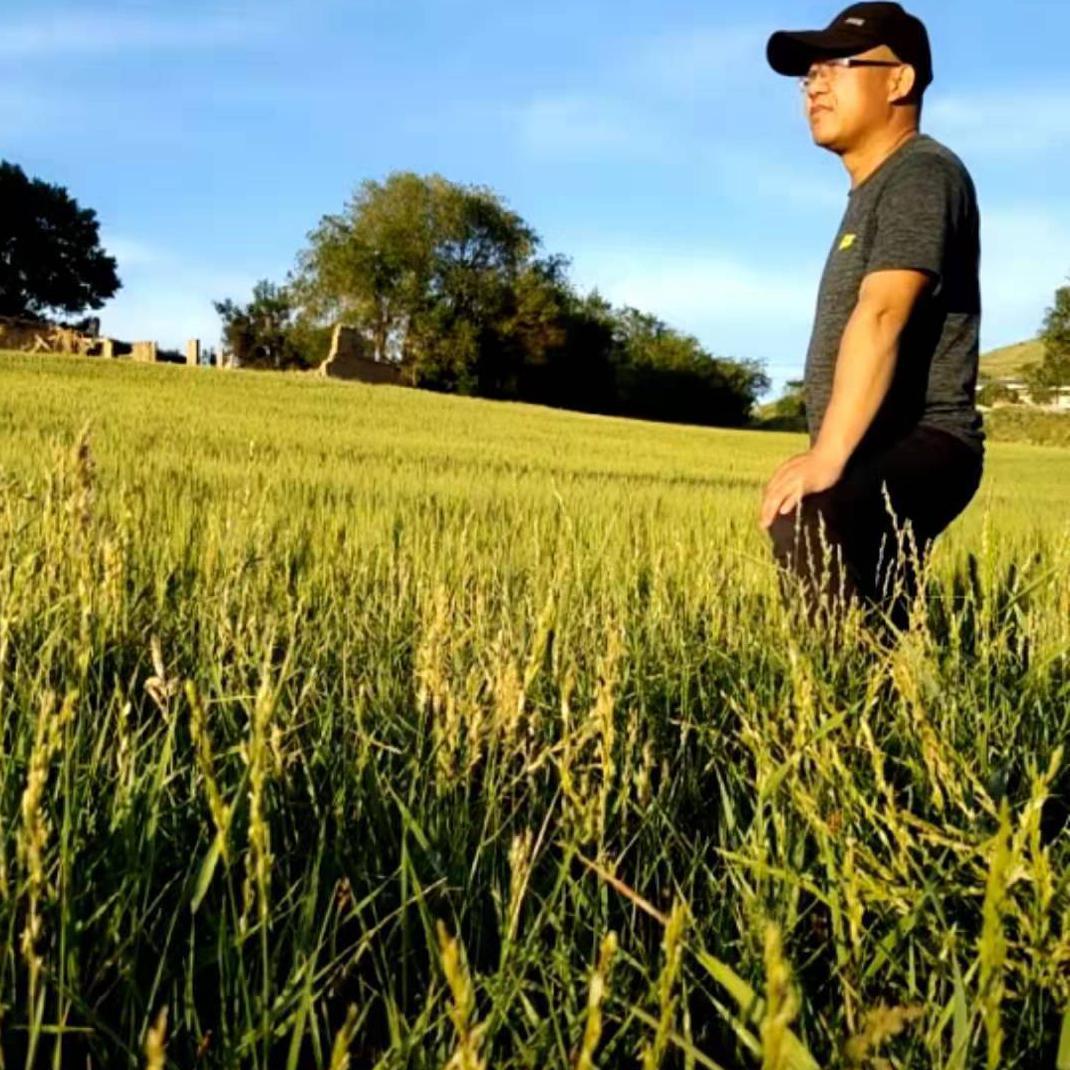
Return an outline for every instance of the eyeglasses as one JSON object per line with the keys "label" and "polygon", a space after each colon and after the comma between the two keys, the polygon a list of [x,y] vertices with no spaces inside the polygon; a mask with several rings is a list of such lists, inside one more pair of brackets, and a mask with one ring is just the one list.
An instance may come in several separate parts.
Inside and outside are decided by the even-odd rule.
{"label": "eyeglasses", "polygon": [[858,67],[891,67],[903,65],[900,61],[893,61],[847,57],[840,57],[815,62],[806,76],[799,78],[799,87],[801,92],[807,92],[818,74],[823,74],[830,77],[840,69]]}

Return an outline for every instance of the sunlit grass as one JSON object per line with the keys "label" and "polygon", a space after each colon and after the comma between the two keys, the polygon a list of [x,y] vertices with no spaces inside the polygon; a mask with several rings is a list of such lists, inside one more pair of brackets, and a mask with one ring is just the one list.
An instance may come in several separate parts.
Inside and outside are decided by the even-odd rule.
{"label": "sunlit grass", "polygon": [[1070,1033],[1056,1062],[1070,991],[1070,893],[1065,746],[1070,706],[1070,452],[996,442],[977,499],[937,544],[918,629],[884,654],[854,635],[832,647],[779,604],[766,535],[756,527],[759,488],[779,459],[804,447],[802,436],[678,427],[300,377],[3,356],[0,380],[0,1065],[377,1067],[858,1066],[1070,1066]]}

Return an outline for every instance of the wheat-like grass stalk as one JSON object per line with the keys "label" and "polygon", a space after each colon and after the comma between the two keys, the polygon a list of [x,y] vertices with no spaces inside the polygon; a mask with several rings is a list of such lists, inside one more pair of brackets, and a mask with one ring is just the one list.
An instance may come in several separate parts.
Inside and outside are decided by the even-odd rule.
{"label": "wheat-like grass stalk", "polygon": [[480,1048],[487,1023],[474,1023],[475,1003],[475,994],[462,946],[459,940],[449,934],[440,918],[436,924],[441,965],[452,996],[449,1014],[456,1032],[456,1045],[453,1053],[446,1065],[446,1070],[485,1070],[485,1063],[480,1053]]}
{"label": "wheat-like grass stalk", "polygon": [[166,1005],[160,1010],[154,1022],[147,1030],[144,1043],[145,1065],[146,1070],[163,1070],[166,1063],[166,1033],[168,1014],[168,1009]]}
{"label": "wheat-like grass stalk", "polygon": [[586,1019],[581,1044],[574,1063],[574,1070],[595,1070],[594,1056],[601,1038],[603,1026],[603,1015],[602,1008],[609,982],[610,973],[618,945],[616,934],[610,931],[601,941],[598,959],[591,975],[588,991]]}
{"label": "wheat-like grass stalk", "polygon": [[19,944],[28,971],[26,1005],[30,1015],[30,1035],[28,1059],[31,1063],[38,1038],[44,1009],[44,993],[40,989],[44,960],[39,948],[43,935],[42,905],[49,892],[46,858],[51,826],[45,803],[45,794],[51,766],[63,743],[65,730],[73,717],[78,694],[72,691],[60,703],[52,692],[46,692],[41,698],[35,722],[35,733],[25,785],[21,798],[21,820],[17,840],[17,855],[25,883],[26,913]]}
{"label": "wheat-like grass stalk", "polygon": [[[1064,693],[1070,638],[1070,529],[1063,519],[1065,458],[998,444],[986,497],[937,541],[908,629],[892,651],[856,630],[857,620],[807,622],[780,601],[773,564],[748,517],[755,493],[784,440],[725,430],[671,427],[269,375],[168,378],[174,370],[1,356],[0,369],[0,687],[0,1066],[144,1061],[147,1012],[168,1005],[168,1061],[218,1065],[441,1064],[558,1070],[649,1061],[707,1070],[748,1063],[965,1070],[983,1035],[1000,1066],[1070,1065],[1070,949],[1062,751],[1070,728]],[[651,934],[666,892],[690,907],[677,974]],[[77,689],[77,712],[56,736],[56,698]],[[451,917],[467,944],[441,945],[433,918]],[[55,426],[68,438],[48,471],[40,445]],[[1006,799],[1005,868],[990,833]],[[759,924],[775,916],[784,945],[773,955]],[[88,409],[98,413],[91,454],[78,425]],[[904,524],[894,566],[910,563],[910,532]]]}
{"label": "wheat-like grass stalk", "polygon": [[194,745],[197,762],[203,781],[210,812],[216,831],[216,840],[223,862],[229,862],[228,833],[232,809],[224,801],[215,776],[212,744],[203,703],[195,684],[187,680],[185,688],[190,711],[190,730]]}
{"label": "wheat-like grass stalk", "polygon": [[783,1070],[788,1065],[786,1043],[787,1031],[799,1010],[799,1002],[792,983],[790,967],[783,952],[779,927],[770,920],[766,925],[764,936],[764,954],[766,985],[766,1001],[765,1012],[759,1030],[761,1039],[762,1065],[763,1070]]}
{"label": "wheat-like grass stalk", "polygon": [[356,1034],[358,1019],[358,1011],[356,1005],[350,1004],[347,1009],[345,1020],[336,1033],[331,1051],[330,1070],[348,1070],[350,1063],[350,1057],[349,1050]]}
{"label": "wheat-like grass stalk", "polygon": [[663,963],[655,988],[658,1007],[657,1024],[654,1035],[644,1047],[641,1056],[642,1070],[658,1070],[664,1057],[675,1018],[677,999],[675,989],[681,966],[685,934],[688,922],[688,911],[684,902],[677,902],[670,913],[663,935],[662,945]]}
{"label": "wheat-like grass stalk", "polygon": [[1001,1008],[1005,992],[1005,969],[1007,954],[1007,943],[1003,925],[1003,917],[1007,907],[1007,888],[1014,860],[1008,803],[1005,798],[1000,805],[998,830],[991,844],[983,905],[983,919],[978,948],[979,967],[978,976],[980,1010],[987,1037],[987,1070],[999,1070],[1005,1035],[1001,1015]]}
{"label": "wheat-like grass stalk", "polygon": [[247,927],[250,914],[255,903],[259,925],[265,929],[270,920],[270,891],[272,859],[270,843],[270,832],[266,816],[266,790],[271,763],[269,745],[270,728],[276,695],[266,674],[258,688],[250,720],[248,737],[245,743],[247,764],[249,769],[249,793],[248,847],[245,856],[245,877],[243,896],[242,929]]}

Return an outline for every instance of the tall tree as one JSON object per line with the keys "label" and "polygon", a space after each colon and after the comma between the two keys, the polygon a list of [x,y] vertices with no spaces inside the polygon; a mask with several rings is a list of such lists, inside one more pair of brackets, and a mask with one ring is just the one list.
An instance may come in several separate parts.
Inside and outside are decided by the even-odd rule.
{"label": "tall tree", "polygon": [[480,366],[489,371],[485,349],[495,344],[500,324],[515,314],[516,287],[521,275],[534,266],[538,237],[494,192],[484,187],[457,185],[440,176],[398,172],[381,182],[365,180],[340,214],[325,215],[309,236],[309,246],[299,256],[293,290],[309,315],[362,327],[369,333],[377,359],[398,361],[410,366],[416,384],[480,393]]}
{"label": "tall tree", "polygon": [[1028,370],[1027,379],[1034,400],[1049,400],[1055,388],[1070,386],[1070,286],[1065,286],[1056,290],[1053,304],[1046,311],[1040,335],[1043,345],[1044,353],[1042,361]]}
{"label": "tall tree", "polygon": [[0,160],[0,315],[37,319],[53,313],[77,314],[89,308],[97,309],[121,287],[115,260],[100,247],[98,222],[94,210],[81,207],[64,187],[26,176],[20,166]]}
{"label": "tall tree", "polygon": [[261,280],[254,285],[252,300],[247,305],[240,305],[229,299],[212,303],[223,322],[223,337],[226,347],[238,367],[281,369],[306,367],[309,362],[296,338],[294,305],[286,287],[274,284],[267,280]]}
{"label": "tall tree", "polygon": [[557,333],[542,346],[537,359],[529,358],[522,367],[519,394],[523,399],[550,405],[595,412],[613,412],[616,406],[616,361],[620,355],[613,306],[596,291],[580,297],[562,280],[552,280],[547,283],[553,293],[554,325]]}
{"label": "tall tree", "polygon": [[807,429],[804,381],[800,379],[786,381],[783,394],[776,400],[762,407],[762,415],[753,421],[753,426],[770,430],[804,431]]}
{"label": "tall tree", "polygon": [[694,337],[673,329],[654,316],[627,307],[616,312],[616,331],[621,354],[617,362],[617,396],[619,411],[625,414],[669,421],[734,426],[747,424],[756,397],[769,386],[769,379],[757,362],[719,359],[707,352]]}
{"label": "tall tree", "polygon": [[581,298],[568,283],[564,256],[539,256],[540,241],[534,231],[489,188],[454,184],[441,177],[398,172],[381,182],[365,180],[340,214],[323,216],[300,256],[289,286],[300,309],[299,322],[341,322],[365,331],[378,359],[401,362],[412,385],[495,398],[513,398],[587,410],[711,424],[744,424],[756,395],[769,384],[758,364],[712,358],[695,339],[633,309],[616,310],[596,292]]}

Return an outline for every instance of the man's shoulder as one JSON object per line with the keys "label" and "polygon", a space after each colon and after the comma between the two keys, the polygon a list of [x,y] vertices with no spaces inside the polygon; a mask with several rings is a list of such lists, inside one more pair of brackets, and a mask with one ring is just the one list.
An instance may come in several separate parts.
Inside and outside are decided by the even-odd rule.
{"label": "man's shoulder", "polygon": [[949,146],[927,134],[918,134],[907,143],[899,161],[899,167],[894,169],[890,177],[897,172],[901,174],[928,174],[934,176],[943,176],[955,182],[964,184],[972,190],[973,184],[968,168],[962,160]]}
{"label": "man's shoulder", "polygon": [[968,170],[958,155],[946,145],[928,135],[919,134],[914,137],[896,153],[872,190],[869,199],[871,211],[876,211],[879,204],[888,205],[892,197],[895,204],[912,204],[920,200],[949,199],[975,212],[977,200],[975,187]]}

